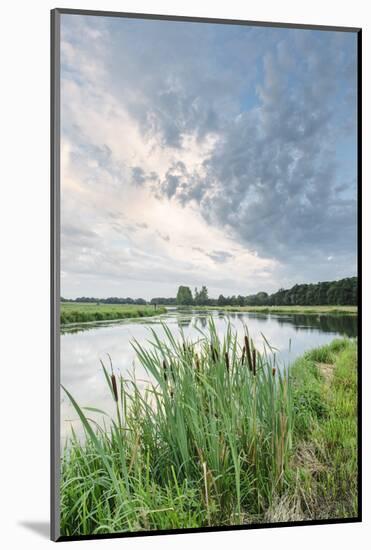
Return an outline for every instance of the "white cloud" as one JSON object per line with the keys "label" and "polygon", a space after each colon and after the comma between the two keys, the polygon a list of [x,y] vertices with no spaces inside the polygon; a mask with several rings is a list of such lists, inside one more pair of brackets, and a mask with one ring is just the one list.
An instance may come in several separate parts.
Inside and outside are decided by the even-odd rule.
{"label": "white cloud", "polygon": [[[333,178],[332,143],[324,143],[332,133],[314,109],[312,119],[305,118],[310,106],[315,108],[324,97],[332,97],[330,81],[336,77],[334,70],[325,81],[317,82],[322,94],[315,87],[306,90],[310,105],[303,105],[303,97],[289,96],[291,85],[285,78],[286,71],[294,71],[297,62],[281,32],[254,29],[242,35],[238,29],[192,30],[189,25],[161,27],[147,26],[145,35],[134,32],[134,22],[62,16],[62,140],[61,163],[62,189],[62,295],[135,295],[147,298],[155,295],[174,295],[178,284],[209,285],[211,293],[247,293],[259,290],[274,290],[284,282],[293,283],[301,273],[305,280],[319,279],[325,268],[313,262],[309,268],[306,256],[317,253],[331,264],[332,256],[325,253],[335,234],[333,230],[347,217],[345,241],[348,247],[337,265],[337,273],[353,262],[349,244],[352,233],[352,205],[348,190],[355,185],[350,173],[343,198],[335,204],[324,186],[318,188],[317,181]],[[309,53],[309,63],[318,71],[321,66],[317,54]],[[312,208],[319,199],[332,210]],[[278,111],[283,104],[291,108],[287,113]],[[309,173],[317,169],[316,181]],[[258,66],[264,57],[264,70]],[[249,106],[241,105],[242,96]],[[295,251],[295,263],[289,262]]]}

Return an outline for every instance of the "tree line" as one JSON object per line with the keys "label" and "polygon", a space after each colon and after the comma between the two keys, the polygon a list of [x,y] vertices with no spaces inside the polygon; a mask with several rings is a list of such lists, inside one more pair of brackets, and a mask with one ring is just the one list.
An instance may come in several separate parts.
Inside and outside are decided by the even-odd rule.
{"label": "tree line", "polygon": [[100,303],[145,305],[149,303],[153,305],[206,306],[280,306],[285,305],[289,306],[298,305],[357,305],[358,295],[358,277],[351,277],[336,281],[322,282],[311,284],[297,284],[289,289],[280,288],[277,292],[270,294],[262,291],[255,294],[245,296],[241,295],[225,296],[221,294],[218,298],[209,298],[207,286],[203,285],[199,290],[196,286],[193,292],[189,286],[179,286],[176,297],[153,297],[149,302],[141,298],[136,299],[112,297],[103,299],[91,297],[79,297],[73,300],[61,298],[62,302]]}
{"label": "tree line", "polygon": [[61,296],[61,302],[70,302],[87,303],[118,304],[126,304],[141,305],[145,305],[148,303],[145,299],[139,298],[134,299],[129,297],[125,298],[113,297],[106,298],[86,297],[78,297],[75,299],[67,299]]}
{"label": "tree line", "polygon": [[255,294],[245,296],[241,295],[225,296],[221,294],[217,299],[209,298],[206,286],[202,286],[201,291],[195,290],[194,295],[189,287],[185,286],[180,286],[174,303],[178,305],[199,305],[222,306],[272,306],[315,305],[357,305],[358,297],[358,277],[351,277],[336,281],[322,282],[310,284],[297,284],[289,289],[280,288],[277,292],[270,294],[262,291]]}

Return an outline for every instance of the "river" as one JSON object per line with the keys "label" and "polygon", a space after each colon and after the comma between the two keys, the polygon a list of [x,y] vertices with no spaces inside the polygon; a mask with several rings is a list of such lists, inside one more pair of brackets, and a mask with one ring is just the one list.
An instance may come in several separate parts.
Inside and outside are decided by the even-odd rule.
{"label": "river", "polygon": [[[264,342],[262,334],[277,351],[277,361],[283,368],[307,350],[327,343],[337,337],[346,336],[353,337],[357,336],[357,317],[348,315],[321,315],[242,313],[224,313],[216,311],[183,311],[172,308],[165,314],[158,317],[118,321],[110,323],[90,324],[83,327],[67,327],[62,330],[61,339],[61,382],[70,392],[80,405],[99,408],[111,413],[113,409],[111,396],[102,372],[100,358],[108,364],[107,354],[110,354],[115,370],[119,370],[124,375],[135,367],[136,378],[144,385],[149,378],[136,360],[134,351],[130,343],[134,338],[144,345],[151,337],[150,328],[154,328],[160,337],[163,333],[161,322],[166,322],[174,334],[178,336],[181,328],[187,338],[195,340],[200,336],[197,327],[206,330],[208,316],[212,315],[219,335],[223,336],[229,319],[242,338],[244,331],[243,324],[247,326],[257,348],[262,349]],[[61,434],[63,442],[70,429],[71,424],[80,433],[79,422],[76,418],[76,413],[61,390]]]}

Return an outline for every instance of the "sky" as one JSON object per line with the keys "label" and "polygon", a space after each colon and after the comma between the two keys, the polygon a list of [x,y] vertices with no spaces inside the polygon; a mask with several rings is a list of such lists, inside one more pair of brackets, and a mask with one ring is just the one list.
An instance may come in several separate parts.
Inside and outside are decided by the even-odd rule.
{"label": "sky", "polygon": [[356,33],[133,19],[62,14],[61,21],[61,295],[69,299],[80,296],[149,298],[175,296],[179,284],[193,287],[208,286],[210,296],[272,292],[298,284],[338,279],[356,274],[357,179],[356,162]]}

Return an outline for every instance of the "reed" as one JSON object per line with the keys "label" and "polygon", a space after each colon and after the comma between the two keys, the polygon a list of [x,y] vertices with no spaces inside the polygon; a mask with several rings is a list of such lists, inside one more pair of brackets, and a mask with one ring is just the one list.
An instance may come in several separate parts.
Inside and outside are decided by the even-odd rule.
{"label": "reed", "polygon": [[[197,341],[188,341],[183,335],[177,340],[166,324],[162,324],[162,336],[152,329],[150,342],[145,345],[137,341],[132,342],[138,361],[145,369],[151,382],[144,388],[133,376],[125,378],[102,363],[103,372],[116,407],[116,416],[105,420],[103,427],[87,416],[87,412],[78,405],[66,388],[65,391],[84,427],[85,437],[81,442],[73,431],[62,456],[61,480],[61,530],[64,535],[219,526],[263,521],[276,502],[283,498],[295,477],[292,467],[295,424],[302,398],[293,400],[293,387],[289,371],[278,367],[268,343],[262,353],[257,350],[247,332],[241,343],[230,325],[223,339],[219,338],[214,323],[210,319],[207,330],[200,331]],[[102,416],[105,412],[89,409]]]}
{"label": "reed", "polygon": [[[292,412],[290,406],[290,383],[288,375],[279,370],[273,374],[271,354],[257,352],[247,333],[242,344],[229,326],[223,341],[218,337],[214,323],[210,319],[207,331],[201,332],[197,342],[187,341],[183,334],[178,342],[166,325],[161,325],[165,336],[161,339],[153,329],[151,344],[145,347],[137,341],[133,342],[137,357],[152,381],[143,392],[135,378],[125,379],[113,371],[109,374],[103,362],[103,372],[117,408],[116,418],[111,419],[105,429],[94,426],[70,394],[65,390],[85,428],[85,441],[82,445],[74,436],[68,444],[62,463],[62,531],[66,534],[80,534],[116,530],[133,530],[235,524],[263,514],[282,487],[291,447]],[[187,500],[191,493],[192,501],[185,521],[183,507],[162,505],[163,501]],[[245,353],[249,359],[249,370],[243,364]],[[101,519],[102,513],[106,519],[103,526]]]}
{"label": "reed", "polygon": [[165,307],[157,307],[156,309],[152,306],[120,304],[79,303],[73,302],[62,302],[60,318],[61,325],[78,324],[93,322],[99,322],[124,319],[147,317],[156,316],[167,312]]}

